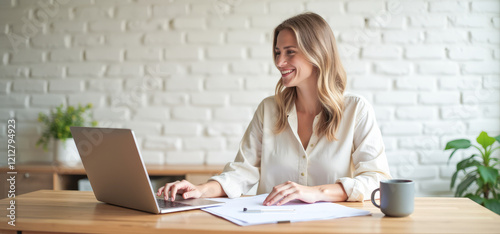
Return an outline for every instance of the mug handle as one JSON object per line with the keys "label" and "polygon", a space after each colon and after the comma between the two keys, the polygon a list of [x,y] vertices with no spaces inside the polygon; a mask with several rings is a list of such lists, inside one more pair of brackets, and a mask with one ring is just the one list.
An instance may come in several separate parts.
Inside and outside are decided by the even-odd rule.
{"label": "mug handle", "polygon": [[375,201],[375,195],[377,191],[380,191],[380,188],[378,188],[374,190],[371,195],[371,200],[372,204],[378,208],[380,208],[380,207]]}

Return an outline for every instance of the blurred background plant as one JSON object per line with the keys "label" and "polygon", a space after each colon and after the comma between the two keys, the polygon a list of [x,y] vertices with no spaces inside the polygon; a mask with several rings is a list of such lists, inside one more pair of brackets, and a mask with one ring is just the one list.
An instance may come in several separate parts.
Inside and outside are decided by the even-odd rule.
{"label": "blurred background plant", "polygon": [[[500,146],[494,148],[495,142],[500,142],[500,135],[495,137],[491,137],[484,131],[479,134],[476,140],[482,148],[473,144],[468,139],[459,139],[448,142],[444,150],[453,149],[448,161],[451,159],[457,150],[467,149],[471,147],[476,148],[478,152],[469,156],[457,163],[455,172],[452,177],[450,188],[454,188],[457,177],[461,174],[464,175],[456,188],[455,197],[467,197],[500,215],[500,175],[499,177],[500,160],[491,154],[500,148]],[[470,188],[474,184],[478,187],[474,190]]]}
{"label": "blurred background plant", "polygon": [[50,111],[49,116],[43,113],[39,113],[38,121],[44,123],[44,129],[42,135],[38,140],[36,144],[38,146],[42,145],[43,149],[46,150],[48,149],[48,145],[51,139],[59,139],[63,141],[63,142],[67,139],[72,137],[70,130],[70,126],[97,126],[98,122],[94,120],[91,112],[92,104],[90,103],[84,106],[78,103],[78,107],[68,106],[65,109],[62,104],[55,109]]}

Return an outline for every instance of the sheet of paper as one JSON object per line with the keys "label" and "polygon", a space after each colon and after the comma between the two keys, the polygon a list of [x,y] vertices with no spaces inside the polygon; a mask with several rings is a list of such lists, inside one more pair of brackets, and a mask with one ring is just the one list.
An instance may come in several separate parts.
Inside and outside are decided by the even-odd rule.
{"label": "sheet of paper", "polygon": [[[241,226],[283,222],[294,222],[316,220],[331,219],[357,216],[370,215],[369,211],[351,208],[334,203],[328,202],[320,202],[312,204],[304,203],[300,201],[293,201],[281,206],[267,206],[261,205],[268,194],[257,195],[258,196],[235,198],[236,199],[220,198],[215,198],[211,200],[226,202],[221,206],[211,207],[202,209],[202,210],[221,217]],[[257,210],[288,209],[292,209],[295,211],[252,213],[244,212],[242,208],[246,208],[250,210]]]}

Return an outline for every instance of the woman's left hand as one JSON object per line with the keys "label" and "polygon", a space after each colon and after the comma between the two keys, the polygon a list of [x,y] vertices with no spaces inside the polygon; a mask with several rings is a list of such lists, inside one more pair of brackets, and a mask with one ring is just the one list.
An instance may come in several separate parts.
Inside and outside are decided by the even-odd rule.
{"label": "woman's left hand", "polygon": [[281,184],[274,187],[272,191],[263,202],[263,205],[269,206],[275,204],[279,206],[284,204],[290,201],[297,199],[307,203],[313,203],[319,201],[321,198],[321,191],[316,187],[312,187],[301,185],[291,181],[287,181],[286,183]]}

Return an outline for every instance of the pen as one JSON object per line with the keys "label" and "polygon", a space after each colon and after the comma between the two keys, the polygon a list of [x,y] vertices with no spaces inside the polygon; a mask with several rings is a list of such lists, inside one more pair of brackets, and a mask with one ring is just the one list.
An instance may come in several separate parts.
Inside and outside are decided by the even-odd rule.
{"label": "pen", "polygon": [[294,209],[251,209],[243,208],[243,212],[256,213],[273,212],[293,212],[296,210]]}

